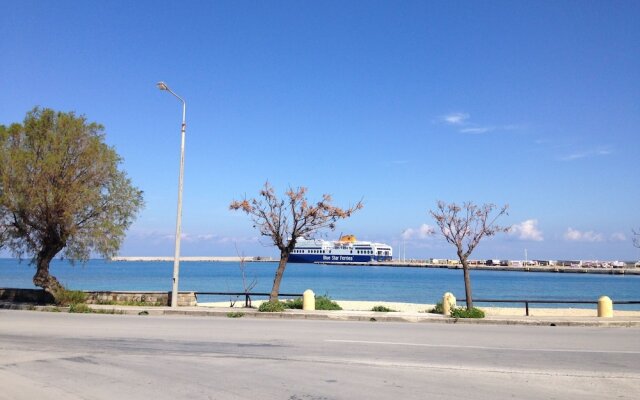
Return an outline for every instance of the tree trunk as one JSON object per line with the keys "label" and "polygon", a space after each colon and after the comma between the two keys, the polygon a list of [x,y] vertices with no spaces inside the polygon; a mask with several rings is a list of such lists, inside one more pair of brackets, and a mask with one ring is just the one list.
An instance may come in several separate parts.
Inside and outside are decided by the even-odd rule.
{"label": "tree trunk", "polygon": [[469,271],[468,262],[466,258],[461,258],[462,266],[463,264],[463,269],[465,288],[466,305],[469,310],[473,308],[472,291]]}
{"label": "tree trunk", "polygon": [[272,289],[270,294],[269,301],[272,302],[278,302],[278,297],[280,285],[289,256],[289,252],[285,250],[281,250],[281,254],[279,264],[276,272]]}
{"label": "tree trunk", "polygon": [[37,271],[33,278],[34,285],[43,288],[48,293],[55,297],[58,291],[63,288],[59,281],[53,276],[49,274],[49,267],[51,261],[62,248],[62,247],[57,246],[55,247],[47,247],[39,252],[36,259],[36,265]]}

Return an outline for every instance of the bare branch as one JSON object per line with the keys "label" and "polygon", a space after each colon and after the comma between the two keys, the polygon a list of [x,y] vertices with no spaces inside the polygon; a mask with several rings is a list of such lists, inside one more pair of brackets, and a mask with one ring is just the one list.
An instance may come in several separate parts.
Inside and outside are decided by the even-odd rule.
{"label": "bare branch", "polygon": [[306,197],[307,188],[303,187],[294,188],[289,186],[282,200],[277,197],[272,186],[267,181],[259,193],[259,197],[250,200],[246,198],[240,201],[233,201],[230,205],[231,210],[240,211],[250,216],[254,224],[263,236],[270,237],[272,242],[281,251],[280,265],[277,272],[271,299],[276,298],[280,280],[290,253],[293,251],[298,238],[310,236],[323,229],[334,229],[337,221],[348,218],[356,211],[363,207],[362,200],[347,208],[342,208],[334,206],[330,195],[324,194],[321,201],[314,204],[309,202]]}
{"label": "bare branch", "polygon": [[438,201],[435,211],[431,210],[430,212],[445,239],[456,247],[456,252],[464,269],[465,279],[465,288],[468,308],[472,308],[471,287],[467,261],[469,257],[484,236],[492,236],[502,232],[507,232],[510,228],[497,225],[496,220],[503,215],[507,215],[508,205],[504,205],[496,214],[492,216],[493,211],[497,207],[493,204],[485,204],[480,207],[471,202],[465,202],[461,207],[455,203],[446,204],[442,201]]}

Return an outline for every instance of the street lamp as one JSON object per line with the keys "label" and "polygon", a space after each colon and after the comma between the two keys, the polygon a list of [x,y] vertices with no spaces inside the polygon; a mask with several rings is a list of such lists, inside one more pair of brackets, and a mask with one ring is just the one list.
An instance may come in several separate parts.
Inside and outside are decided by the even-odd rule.
{"label": "street lamp", "polygon": [[185,147],[186,115],[186,102],[169,88],[164,82],[161,81],[156,84],[159,90],[167,91],[177,98],[182,102],[183,106],[181,133],[181,153],[179,179],[177,214],[176,224],[175,245],[174,262],[172,288],[171,303],[171,307],[177,307],[178,301],[179,258],[180,254],[181,227],[182,209],[183,178],[184,174],[184,151]]}

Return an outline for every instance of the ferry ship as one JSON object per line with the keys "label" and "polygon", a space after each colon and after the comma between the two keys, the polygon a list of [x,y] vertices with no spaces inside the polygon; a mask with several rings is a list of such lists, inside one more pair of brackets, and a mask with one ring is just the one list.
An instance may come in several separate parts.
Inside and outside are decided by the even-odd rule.
{"label": "ferry ship", "polygon": [[288,261],[292,263],[316,263],[373,262],[392,261],[392,247],[386,244],[363,241],[358,241],[354,235],[346,235],[335,241],[329,241],[314,239],[306,239],[302,238],[298,240],[294,249],[290,255]]}

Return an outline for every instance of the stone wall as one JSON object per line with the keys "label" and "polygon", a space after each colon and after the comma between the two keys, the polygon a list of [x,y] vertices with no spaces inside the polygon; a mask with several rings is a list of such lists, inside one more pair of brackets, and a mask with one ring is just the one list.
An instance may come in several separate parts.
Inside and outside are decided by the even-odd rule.
{"label": "stone wall", "polygon": [[170,292],[158,292],[122,291],[87,291],[87,304],[124,304],[131,303],[136,305],[140,304],[156,306],[165,306],[169,305]]}
{"label": "stone wall", "polygon": [[[171,292],[115,291],[85,291],[87,298],[86,303],[91,304],[144,305],[157,306],[169,306],[171,299]],[[53,304],[55,302],[52,296],[41,289],[24,289],[0,288],[0,301],[33,303],[38,304]],[[197,306],[197,298],[195,292],[180,292],[178,296],[178,306]]]}

